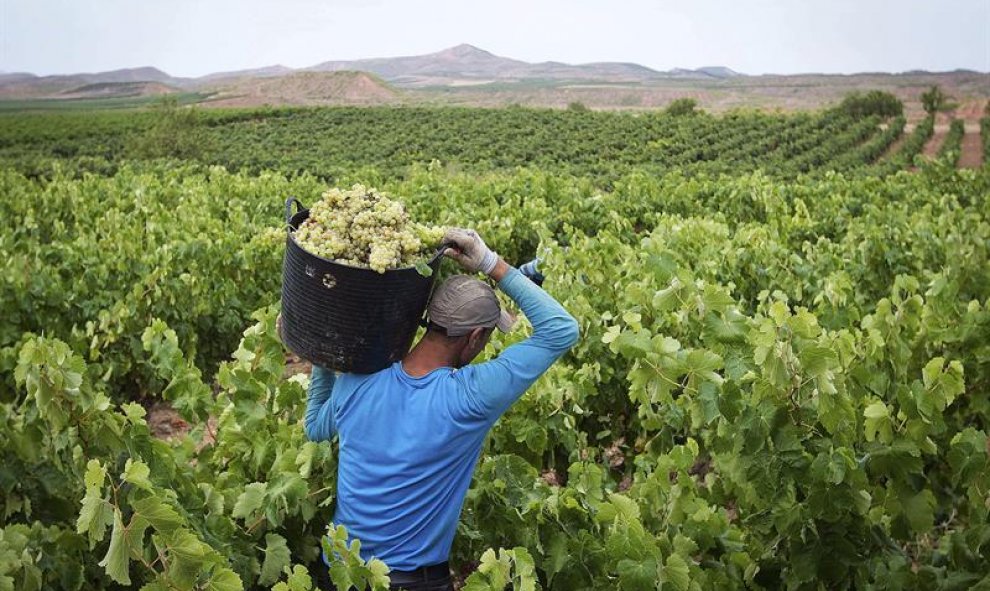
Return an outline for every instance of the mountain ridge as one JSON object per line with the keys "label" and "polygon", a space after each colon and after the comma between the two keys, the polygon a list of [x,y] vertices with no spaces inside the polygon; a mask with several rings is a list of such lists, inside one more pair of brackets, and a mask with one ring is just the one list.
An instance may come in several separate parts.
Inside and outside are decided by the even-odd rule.
{"label": "mountain ridge", "polygon": [[462,44],[436,52],[424,55],[323,62],[305,69],[319,71],[356,70],[369,71],[395,84],[414,86],[425,84],[440,85],[446,80],[451,82],[474,79],[488,79],[500,81],[519,81],[536,79],[623,82],[641,82],[688,75],[703,78],[719,78],[740,75],[728,68],[719,66],[708,68],[709,71],[678,69],[677,73],[663,72],[633,62],[597,62],[574,64],[556,61],[530,62],[499,56],[470,44]]}
{"label": "mountain ridge", "polygon": [[726,67],[716,66],[693,70],[680,68],[666,72],[658,71],[634,62],[594,62],[582,64],[571,64],[555,61],[530,62],[499,56],[470,44],[464,43],[432,53],[420,55],[323,61],[307,67],[293,68],[281,64],[238,70],[214,72],[198,77],[175,77],[156,67],[146,66],[103,71],[40,76],[27,72],[0,72],[0,96],[48,96],[88,84],[153,82],[184,89],[200,89],[233,79],[252,78],[271,78],[303,72],[365,71],[397,86],[456,85],[464,81],[495,81],[562,80],[616,82],[645,82],[670,78],[696,77],[700,79],[713,79],[741,75]]}
{"label": "mountain ridge", "polygon": [[[435,103],[489,106],[512,104],[563,106],[579,101],[596,108],[651,108],[687,96],[716,109],[744,106],[791,109],[803,104],[821,104],[821,97],[841,98],[841,94],[868,86],[888,90],[905,100],[932,84],[945,84],[949,92],[958,87],[962,96],[981,97],[985,95],[984,73],[959,70],[954,73],[933,72],[830,74],[743,74],[719,65],[661,71],[633,62],[604,61],[576,64],[553,61],[529,62],[501,56],[467,43],[420,55],[325,61],[297,69],[280,64],[238,70],[214,72],[198,77],[176,77],[152,66],[117,69],[112,71],[38,76],[29,72],[0,72],[0,100],[67,99],[87,97],[109,98],[156,95],[166,92],[198,94],[204,104],[394,104]],[[339,74],[343,76],[310,77],[305,74]],[[355,77],[345,72],[361,72],[367,77]]]}

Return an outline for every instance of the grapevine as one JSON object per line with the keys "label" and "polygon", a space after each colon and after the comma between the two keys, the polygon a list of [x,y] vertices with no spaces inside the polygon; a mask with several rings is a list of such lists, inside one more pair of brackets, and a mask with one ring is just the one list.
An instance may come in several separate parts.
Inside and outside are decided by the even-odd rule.
{"label": "grapevine", "polygon": [[[986,589],[990,583],[990,214],[990,167],[957,171],[944,159],[915,158],[933,129],[926,118],[894,152],[885,147],[902,129],[838,113],[701,115],[676,121],[654,114],[557,113],[528,110],[412,110],[313,110],[211,112],[209,133],[230,136],[196,162],[114,160],[119,138],[140,127],[143,115],[122,113],[10,118],[0,128],[0,467],[0,591],[139,589],[312,591],[326,549],[337,588],[384,589],[388,570],[333,521],[337,446],[307,441],[303,427],[308,368],[290,364],[275,331],[285,231],[275,229],[286,195],[322,195],[330,175],[341,188],[359,180],[405,199],[372,204],[343,219],[345,229],[379,234],[398,215],[426,247],[410,218],[447,226],[470,223],[510,263],[541,253],[547,289],[581,323],[582,340],[492,426],[461,513],[450,562],[463,589],[472,591],[614,589],[868,589],[876,591]],[[188,428],[162,437],[153,418],[165,406]],[[490,356],[526,336],[526,328],[493,338]],[[319,143],[281,152],[271,148],[294,138]],[[39,152],[74,151],[80,158],[33,159]],[[465,133],[475,125],[492,127],[491,135]],[[319,124],[340,134],[306,133]],[[109,158],[94,170],[97,149]],[[417,166],[435,156],[444,165]]]}

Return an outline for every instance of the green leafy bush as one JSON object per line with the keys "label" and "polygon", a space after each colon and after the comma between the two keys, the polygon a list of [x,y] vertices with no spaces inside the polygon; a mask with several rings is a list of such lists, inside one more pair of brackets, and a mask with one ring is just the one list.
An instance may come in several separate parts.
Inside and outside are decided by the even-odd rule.
{"label": "green leafy bush", "polygon": [[903,116],[903,103],[891,93],[877,90],[872,90],[864,93],[854,92],[847,95],[839,105],[839,109],[855,117],[878,116],[886,118]]}
{"label": "green leafy bush", "polygon": [[665,111],[669,116],[678,117],[697,114],[697,100],[690,98],[680,98],[674,100],[666,107]]}

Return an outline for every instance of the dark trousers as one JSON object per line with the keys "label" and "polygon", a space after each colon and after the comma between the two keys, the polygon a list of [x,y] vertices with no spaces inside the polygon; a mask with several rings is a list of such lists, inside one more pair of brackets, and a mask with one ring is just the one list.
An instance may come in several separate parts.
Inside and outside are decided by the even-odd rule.
{"label": "dark trousers", "polygon": [[[453,591],[453,586],[449,574],[438,577],[427,577],[420,571],[408,573],[400,571],[391,571],[390,576],[391,581],[390,590],[395,591]],[[319,591],[337,591],[330,580],[328,568],[321,563],[317,563],[311,571],[312,578]]]}

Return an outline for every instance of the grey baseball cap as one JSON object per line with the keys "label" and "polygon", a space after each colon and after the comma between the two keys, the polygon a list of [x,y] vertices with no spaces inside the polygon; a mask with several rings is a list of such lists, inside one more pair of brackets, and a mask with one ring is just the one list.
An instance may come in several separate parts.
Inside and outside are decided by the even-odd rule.
{"label": "grey baseball cap", "polygon": [[450,337],[462,336],[479,327],[489,328],[496,327],[503,332],[510,331],[515,321],[510,314],[501,308],[494,290],[484,282],[468,275],[455,275],[442,283],[435,291],[428,306],[428,317],[431,322],[444,328]]}

